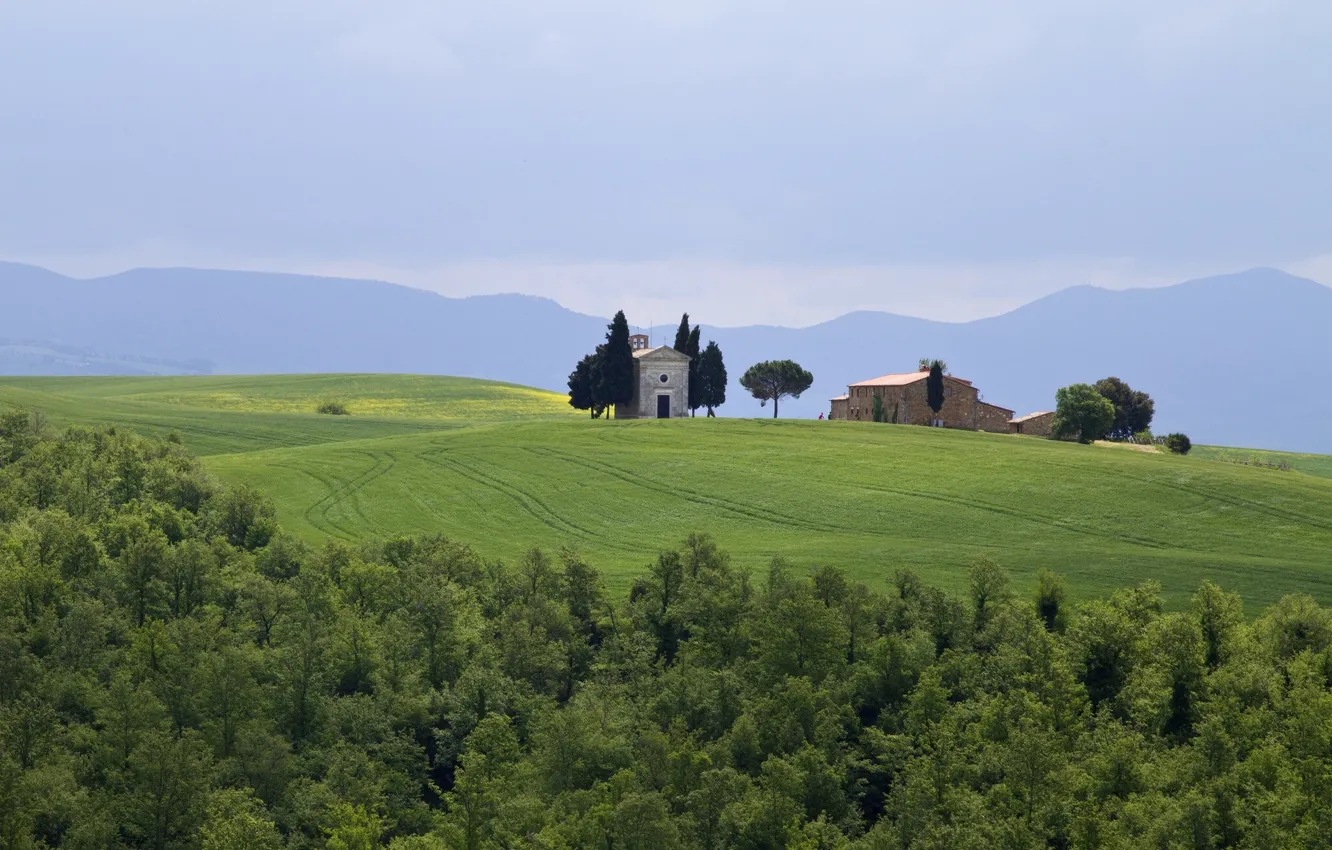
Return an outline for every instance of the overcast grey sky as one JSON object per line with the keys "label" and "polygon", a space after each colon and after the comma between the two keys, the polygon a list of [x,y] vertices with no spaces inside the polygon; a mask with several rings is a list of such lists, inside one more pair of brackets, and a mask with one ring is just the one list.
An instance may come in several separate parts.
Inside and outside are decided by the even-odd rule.
{"label": "overcast grey sky", "polygon": [[457,295],[508,290],[548,295],[577,310],[603,314],[626,305],[637,323],[689,310],[708,324],[775,323],[805,325],[860,307],[955,319],[995,313],[1068,284],[1149,285],[1269,264],[1332,281],[1332,4],[1324,0],[1047,0],[927,2],[730,0],[453,2],[394,0],[0,0],[0,258],[33,261],[82,276],[140,265],[222,266],[374,276]]}

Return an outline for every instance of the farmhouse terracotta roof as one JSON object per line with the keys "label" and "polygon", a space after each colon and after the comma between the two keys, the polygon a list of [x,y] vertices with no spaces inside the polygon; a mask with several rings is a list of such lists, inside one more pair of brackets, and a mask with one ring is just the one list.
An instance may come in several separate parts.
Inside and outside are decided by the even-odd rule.
{"label": "farmhouse terracotta roof", "polygon": [[834,397],[829,400],[834,401],[843,401],[849,399],[849,395],[844,394],[840,396]]}
{"label": "farmhouse terracotta roof", "polygon": [[[877,378],[849,385],[851,387],[874,387],[905,386],[928,378],[928,372],[922,371],[885,375]],[[951,376],[945,376],[946,379],[967,385],[971,385],[971,381]]]}
{"label": "farmhouse terracotta roof", "polygon": [[1052,412],[1046,411],[1041,411],[1032,413],[1019,417],[1011,419],[1010,422],[1015,423],[1022,423],[1043,416],[1052,415]]}
{"label": "farmhouse terracotta roof", "polygon": [[1011,415],[1016,411],[997,405],[982,401],[978,401],[977,404],[983,406],[989,407],[997,410],[1006,412]]}

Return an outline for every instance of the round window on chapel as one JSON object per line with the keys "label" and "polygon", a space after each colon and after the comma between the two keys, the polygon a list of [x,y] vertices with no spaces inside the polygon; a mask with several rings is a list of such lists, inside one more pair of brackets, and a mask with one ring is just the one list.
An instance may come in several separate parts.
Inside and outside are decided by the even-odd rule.
{"label": "round window on chapel", "polygon": [[659,377],[660,382],[664,384],[668,382],[669,378],[667,374],[663,373]]}

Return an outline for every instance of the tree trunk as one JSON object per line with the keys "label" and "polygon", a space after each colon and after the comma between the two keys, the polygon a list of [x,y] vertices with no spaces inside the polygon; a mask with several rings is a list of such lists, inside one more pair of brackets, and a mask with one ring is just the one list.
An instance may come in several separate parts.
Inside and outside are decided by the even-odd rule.
{"label": "tree trunk", "polygon": [[774,396],[773,400],[774,404],[774,412],[773,417],[774,419],[778,418],[778,403],[779,397]]}

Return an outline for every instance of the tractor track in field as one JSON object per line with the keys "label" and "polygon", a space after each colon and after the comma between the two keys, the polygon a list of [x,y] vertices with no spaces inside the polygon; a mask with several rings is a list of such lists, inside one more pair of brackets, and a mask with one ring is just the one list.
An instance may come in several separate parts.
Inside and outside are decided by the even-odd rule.
{"label": "tractor track in field", "polygon": [[1072,521],[1016,510],[992,503],[970,498],[896,488],[861,482],[858,486],[873,492],[931,501],[983,511],[1071,533],[1098,539],[1112,539],[1162,551],[1179,550],[1186,548],[1176,545],[1168,544],[1149,538],[1094,529]]}
{"label": "tractor track in field", "polygon": [[603,545],[609,544],[614,548],[624,548],[608,541],[603,535],[569,520],[551,508],[541,499],[528,491],[485,472],[453,455],[449,455],[445,449],[435,449],[414,455],[421,461],[452,472],[483,487],[489,488],[506,496],[539,522],[556,532]]}
{"label": "tractor track in field", "polygon": [[363,511],[353,497],[363,488],[389,472],[396,466],[397,458],[392,452],[379,453],[362,451],[355,453],[371,459],[372,463],[369,469],[357,475],[344,484],[340,484],[334,479],[298,465],[283,465],[305,474],[328,487],[329,492],[307,508],[302,515],[305,520],[322,531],[347,539],[355,539],[356,534],[333,520],[329,515],[334,509],[349,499],[353,499],[353,511],[363,521],[369,523]]}
{"label": "tractor track in field", "polygon": [[666,485],[641,475],[604,462],[581,458],[547,447],[526,447],[526,451],[544,457],[555,459],[615,478],[633,486],[673,496],[710,509],[724,511],[747,519],[775,524],[784,527],[796,527],[831,533],[865,533],[866,529],[822,523],[718,497],[699,493],[685,488]]}
{"label": "tractor track in field", "polygon": [[[1180,482],[1138,476],[1118,470],[1107,470],[1106,474],[1137,484],[1160,487],[1200,498],[1205,502],[1216,502],[1266,515],[1273,518],[1308,526],[1325,531],[1332,531],[1332,520],[1315,517],[1238,496],[1225,495],[1217,491]],[[1076,474],[1077,469],[1067,464],[1056,464]]]}
{"label": "tractor track in field", "polygon": [[1332,531],[1332,522],[1275,506],[1236,496],[1223,495],[1217,491],[1176,482],[1159,481],[1118,473],[1120,477],[1142,484],[1155,485],[1199,497],[1206,501],[1218,502],[1239,508],[1253,511],[1277,519],[1326,531]]}

